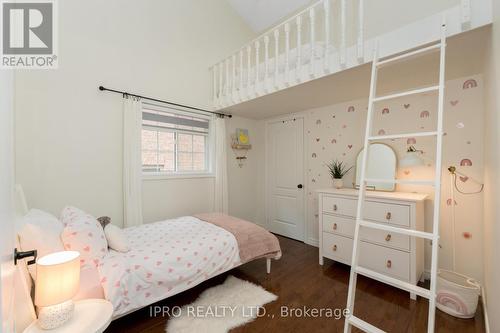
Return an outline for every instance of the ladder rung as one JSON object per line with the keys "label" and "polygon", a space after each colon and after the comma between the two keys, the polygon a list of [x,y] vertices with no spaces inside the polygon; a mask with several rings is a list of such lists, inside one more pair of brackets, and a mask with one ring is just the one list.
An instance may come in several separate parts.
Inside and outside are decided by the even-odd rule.
{"label": "ladder rung", "polygon": [[393,99],[410,95],[419,94],[427,92],[439,90],[440,85],[437,85],[433,86],[424,88],[407,91],[390,95],[383,96],[374,98],[373,102],[385,101],[383,100]]}
{"label": "ladder rung", "polygon": [[357,328],[369,333],[386,333],[386,332],[366,322],[361,319],[356,317],[352,314],[348,319],[347,317],[348,322],[353,326],[357,327]]}
{"label": "ladder rung", "polygon": [[432,233],[424,232],[415,230],[396,227],[386,224],[377,223],[371,222],[364,220],[358,220],[361,226],[385,231],[416,237],[434,240],[434,234]]}
{"label": "ladder rung", "polygon": [[402,281],[374,271],[363,267],[358,266],[355,268],[355,272],[365,276],[376,280],[396,287],[400,289],[405,290],[411,293],[414,293],[420,296],[425,298],[430,299],[431,295],[430,290],[417,286],[407,282]]}
{"label": "ladder rung", "polygon": [[367,138],[371,141],[376,140],[399,139],[403,138],[422,137],[433,136],[437,136],[439,132],[433,131],[429,131],[431,132],[419,132],[415,133],[399,134],[389,135],[373,136]]}
{"label": "ladder rung", "polygon": [[403,179],[391,179],[393,180],[387,179],[365,179],[365,182],[372,183],[376,183],[397,184],[403,184],[424,185],[431,185],[431,186],[435,185],[435,181],[429,180],[413,180],[407,179],[409,180]]}
{"label": "ladder rung", "polygon": [[437,44],[423,48],[397,56],[381,61],[377,63],[377,66],[380,67],[384,66],[392,62],[396,62],[402,60],[413,57],[426,54],[440,49],[441,45],[441,43]]}

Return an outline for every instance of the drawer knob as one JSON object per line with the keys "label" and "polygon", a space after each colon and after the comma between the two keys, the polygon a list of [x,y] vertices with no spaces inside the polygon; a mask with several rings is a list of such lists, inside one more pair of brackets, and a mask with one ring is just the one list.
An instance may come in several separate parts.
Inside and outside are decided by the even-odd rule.
{"label": "drawer knob", "polygon": [[392,266],[392,261],[391,260],[387,260],[386,264],[387,268],[391,268]]}
{"label": "drawer knob", "polygon": [[333,245],[332,249],[334,252],[337,251],[337,245]]}
{"label": "drawer knob", "polygon": [[338,207],[335,203],[333,206],[333,211],[337,211],[338,209]]}
{"label": "drawer knob", "polygon": [[387,234],[386,238],[385,239],[388,243],[390,241],[392,236],[390,235],[392,234]]}
{"label": "drawer knob", "polygon": [[386,217],[387,220],[390,220],[392,216],[391,212],[387,212]]}
{"label": "drawer knob", "polygon": [[337,230],[337,223],[334,223],[333,226],[333,230]]}

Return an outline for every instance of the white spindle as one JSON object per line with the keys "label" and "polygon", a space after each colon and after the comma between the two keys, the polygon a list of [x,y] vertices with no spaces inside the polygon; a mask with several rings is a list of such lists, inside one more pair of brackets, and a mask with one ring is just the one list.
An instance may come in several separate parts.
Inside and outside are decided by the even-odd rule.
{"label": "white spindle", "polygon": [[269,76],[269,37],[267,34],[264,38],[265,52],[265,67],[264,84],[264,88],[266,91],[267,93],[267,80]]}
{"label": "white spindle", "polygon": [[229,59],[228,57],[225,61],[225,72],[226,76],[225,83],[226,97],[229,97],[230,89],[230,84],[229,67]]}
{"label": "white spindle", "polygon": [[361,64],[362,63],[364,62],[364,0],[359,0],[358,13],[358,28],[357,49],[357,54],[358,60]]}
{"label": "white spindle", "polygon": [[297,33],[297,57],[296,74],[296,78],[297,82],[300,82],[301,74],[301,70],[302,66],[301,62],[302,46],[302,40],[301,42],[302,34],[302,19],[300,15],[296,17]]}
{"label": "white spindle", "polygon": [[346,66],[346,32],[347,27],[346,16],[346,10],[347,12],[346,4],[346,0],[341,0],[341,41],[340,58],[340,62],[342,66]]}
{"label": "white spindle", "polygon": [[255,85],[254,90],[256,94],[258,90],[257,84],[258,86],[259,80],[260,55],[259,53],[260,47],[260,43],[259,41],[255,41],[254,45],[255,47]]}
{"label": "white spindle", "polygon": [[219,100],[219,104],[222,104],[223,86],[223,69],[222,62],[218,64],[219,70],[219,90],[218,94]]}
{"label": "white spindle", "polygon": [[250,93],[251,77],[251,47],[249,46],[247,46],[247,95],[251,94]]}
{"label": "white spindle", "polygon": [[274,61],[275,65],[274,82],[276,88],[278,88],[278,84],[279,66],[279,60],[278,62],[279,56],[279,35],[280,33],[278,29],[276,29],[275,31],[274,29],[275,48],[275,54]]}
{"label": "white spindle", "polygon": [[315,63],[315,50],[316,46],[315,37],[315,10],[313,6],[309,11],[310,21],[310,75],[314,77]]}
{"label": "white spindle", "polygon": [[471,18],[471,1],[469,0],[461,0],[461,7],[462,25],[465,25],[470,24]]}
{"label": "white spindle", "polygon": [[325,36],[325,43],[324,64],[324,70],[326,73],[329,69],[329,57],[331,50],[331,42],[330,38],[331,34],[330,19],[330,0],[324,0],[324,4]]}
{"label": "white spindle", "polygon": [[213,85],[213,99],[214,105],[217,99],[217,65],[215,65],[212,67]]}
{"label": "white spindle", "polygon": [[239,82],[240,98],[243,88],[243,48],[239,53]]}
{"label": "white spindle", "polygon": [[284,27],[285,33],[285,46],[286,50],[285,57],[285,84],[289,85],[290,77],[289,59],[290,57],[290,24],[287,22]]}
{"label": "white spindle", "polygon": [[237,88],[236,81],[236,54],[233,54],[232,59],[232,84],[231,88],[232,88],[231,92],[232,98],[234,101],[235,93]]}

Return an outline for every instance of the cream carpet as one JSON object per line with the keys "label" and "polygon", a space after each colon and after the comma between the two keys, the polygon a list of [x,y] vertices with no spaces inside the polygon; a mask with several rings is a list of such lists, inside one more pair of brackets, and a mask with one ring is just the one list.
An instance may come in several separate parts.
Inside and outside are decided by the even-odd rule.
{"label": "cream carpet", "polygon": [[[258,308],[277,299],[277,296],[267,291],[263,288],[250,282],[229,276],[223,284],[211,288],[204,291],[195,302],[183,307],[180,312],[176,313],[169,319],[166,329],[167,333],[196,333],[200,332],[215,333],[223,333],[227,332],[231,329],[255,320],[259,312]],[[261,310],[260,315],[264,312]]]}

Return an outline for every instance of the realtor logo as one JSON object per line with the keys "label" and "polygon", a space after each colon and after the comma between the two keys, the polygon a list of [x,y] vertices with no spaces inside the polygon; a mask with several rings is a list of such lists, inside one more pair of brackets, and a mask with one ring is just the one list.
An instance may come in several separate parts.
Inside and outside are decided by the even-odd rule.
{"label": "realtor logo", "polygon": [[27,2],[8,0],[2,0],[2,19],[2,49],[1,68],[45,69],[57,68],[57,57],[56,10],[56,5],[55,0],[32,0]]}

